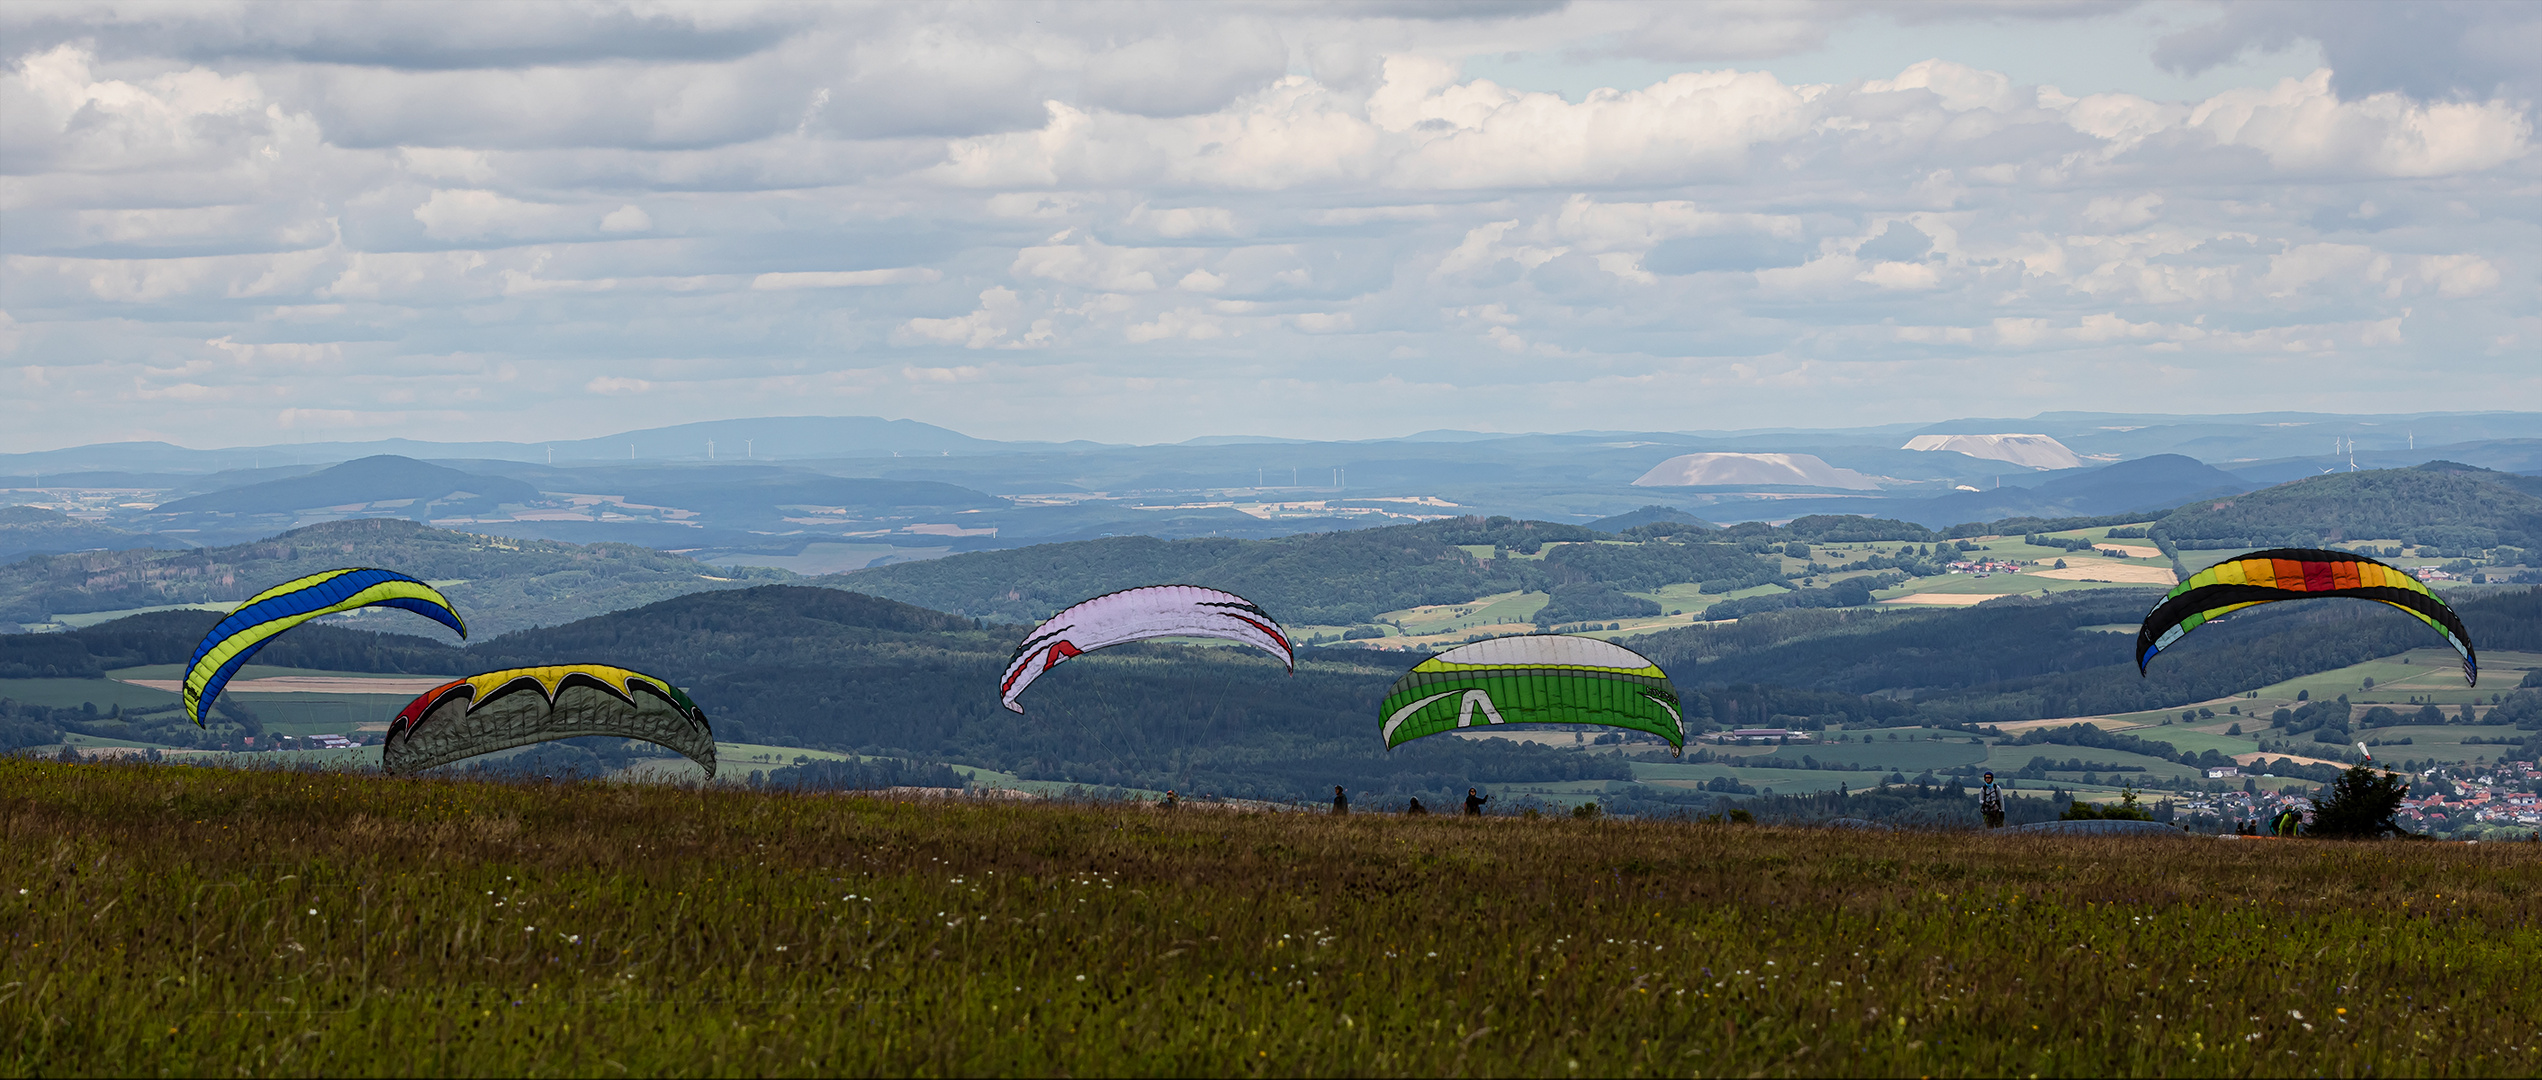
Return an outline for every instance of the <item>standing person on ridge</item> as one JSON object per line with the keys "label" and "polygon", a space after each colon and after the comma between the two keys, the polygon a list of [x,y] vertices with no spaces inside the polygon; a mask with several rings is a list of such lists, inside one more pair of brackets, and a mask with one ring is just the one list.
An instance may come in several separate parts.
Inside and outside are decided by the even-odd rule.
{"label": "standing person on ridge", "polygon": [[1425,816],[1428,812],[1424,806],[1417,797],[1411,797],[1405,816]]}
{"label": "standing person on ridge", "polygon": [[1980,798],[1980,809],[1988,828],[2002,828],[2005,822],[2005,812],[2002,792],[1995,782],[1995,775],[1990,770],[1984,774]]}
{"label": "standing person on ridge", "polygon": [[1475,788],[1470,787],[1464,802],[1466,816],[1481,816],[1483,806],[1490,801],[1489,797],[1480,796]]}
{"label": "standing person on ridge", "polygon": [[1347,796],[1342,786],[1336,785],[1334,789],[1333,806],[1332,813],[1337,816],[1347,815],[1349,808]]}

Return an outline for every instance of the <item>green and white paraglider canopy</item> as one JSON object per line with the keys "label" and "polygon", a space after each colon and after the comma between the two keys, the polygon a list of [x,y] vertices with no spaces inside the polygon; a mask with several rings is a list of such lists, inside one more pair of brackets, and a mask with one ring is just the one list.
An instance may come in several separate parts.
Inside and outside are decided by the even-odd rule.
{"label": "green and white paraglider canopy", "polygon": [[1381,706],[1381,735],[1389,749],[1422,737],[1461,728],[1520,723],[1587,724],[1657,734],[1682,752],[1684,738],[1679,699],[1665,673],[1647,658],[1627,648],[1599,639],[1562,635],[1524,635],[1471,643],[1424,660],[1396,681]]}

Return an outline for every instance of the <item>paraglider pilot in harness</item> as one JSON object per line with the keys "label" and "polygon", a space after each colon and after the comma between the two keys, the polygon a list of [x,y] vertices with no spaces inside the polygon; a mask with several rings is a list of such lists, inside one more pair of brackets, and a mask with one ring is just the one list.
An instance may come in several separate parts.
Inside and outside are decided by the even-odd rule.
{"label": "paraglider pilot in harness", "polygon": [[1332,813],[1338,816],[1348,814],[1349,804],[1344,788],[1340,785],[1336,785],[1334,789],[1334,795],[1332,803],[1333,807]]}
{"label": "paraglider pilot in harness", "polygon": [[1996,783],[1994,774],[1990,771],[1984,774],[1980,798],[1980,809],[1988,828],[2002,828],[2006,817],[2002,792]]}
{"label": "paraglider pilot in harness", "polygon": [[1470,787],[1464,802],[1466,816],[1481,816],[1483,806],[1490,801],[1490,797],[1480,796],[1475,788]]}

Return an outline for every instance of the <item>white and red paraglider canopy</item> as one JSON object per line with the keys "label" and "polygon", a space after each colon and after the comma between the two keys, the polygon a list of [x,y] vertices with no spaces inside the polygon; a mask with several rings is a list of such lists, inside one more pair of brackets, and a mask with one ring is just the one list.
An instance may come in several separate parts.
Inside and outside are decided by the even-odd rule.
{"label": "white and red paraglider canopy", "polygon": [[1008,710],[1022,714],[1017,698],[1042,673],[1071,657],[1125,642],[1164,637],[1202,637],[1247,643],[1279,657],[1294,672],[1294,648],[1286,631],[1261,608],[1237,594],[1197,586],[1165,585],[1130,589],[1093,598],[1064,609],[1035,628],[1018,647],[1002,675],[1002,702]]}

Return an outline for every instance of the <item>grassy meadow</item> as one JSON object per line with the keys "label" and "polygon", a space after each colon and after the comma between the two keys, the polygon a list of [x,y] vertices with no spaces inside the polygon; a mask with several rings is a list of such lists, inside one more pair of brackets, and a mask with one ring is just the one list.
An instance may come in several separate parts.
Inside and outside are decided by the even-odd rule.
{"label": "grassy meadow", "polygon": [[513,785],[356,774],[0,761],[0,1055],[9,1074],[1158,1074],[1607,1075],[2048,1073],[2532,1075],[2542,1071],[2542,853],[2534,845],[2025,838],[1584,820],[1267,814],[1112,805],[942,803],[642,785]]}

